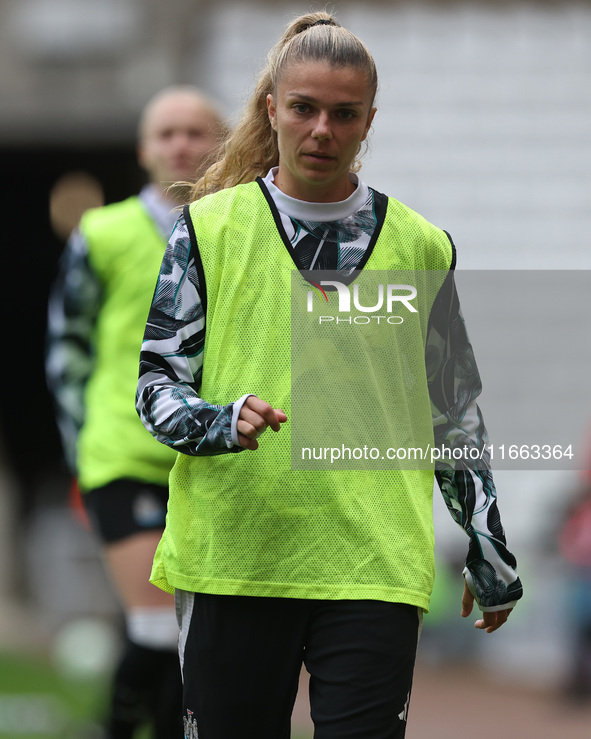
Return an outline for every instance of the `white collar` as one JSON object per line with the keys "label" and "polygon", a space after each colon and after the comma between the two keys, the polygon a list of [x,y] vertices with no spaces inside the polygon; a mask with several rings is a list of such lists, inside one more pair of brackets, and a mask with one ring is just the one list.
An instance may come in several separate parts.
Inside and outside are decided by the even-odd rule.
{"label": "white collar", "polygon": [[309,221],[336,221],[351,216],[366,205],[369,195],[369,191],[367,185],[359,180],[355,173],[349,172],[349,180],[356,186],[354,191],[346,200],[330,203],[316,203],[299,200],[291,197],[282,192],[273,182],[279,167],[273,167],[263,180],[280,213],[295,219]]}
{"label": "white collar", "polygon": [[143,187],[139,194],[140,199],[149,215],[155,223],[157,227],[164,239],[168,240],[175,223],[180,214],[180,211],[174,202],[166,198],[160,187],[155,184],[148,184]]}

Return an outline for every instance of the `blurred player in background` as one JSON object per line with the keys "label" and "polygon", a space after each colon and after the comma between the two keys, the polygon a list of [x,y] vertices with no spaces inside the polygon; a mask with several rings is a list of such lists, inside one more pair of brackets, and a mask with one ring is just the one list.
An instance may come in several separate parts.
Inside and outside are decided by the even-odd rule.
{"label": "blurred player in background", "polygon": [[164,89],[150,100],[141,115],[137,150],[139,162],[150,180],[137,196],[86,212],[67,243],[49,300],[47,378],[57,409],[57,419],[68,464],[80,490],[86,511],[102,542],[105,563],[126,615],[126,644],[115,673],[108,727],[108,739],[129,739],[137,727],[150,721],[157,739],[181,737],[181,679],[176,649],[178,632],[172,597],[148,583],[152,558],[164,526],[168,496],[168,476],[177,452],[156,442],[141,424],[134,407],[139,352],[147,315],[168,236],[178,215],[174,210],[185,201],[187,191],[172,183],[196,181],[216,151],[225,126],[216,105],[194,87],[177,86]]}
{"label": "blurred player in background", "polygon": [[569,621],[570,651],[570,660],[568,665],[567,682],[565,686],[566,697],[574,702],[586,703],[591,701],[591,452],[591,433],[588,432],[584,441],[586,452],[587,469],[580,471],[573,497],[569,501],[558,526],[557,536],[560,553],[566,566],[566,593],[568,600],[567,612]]}

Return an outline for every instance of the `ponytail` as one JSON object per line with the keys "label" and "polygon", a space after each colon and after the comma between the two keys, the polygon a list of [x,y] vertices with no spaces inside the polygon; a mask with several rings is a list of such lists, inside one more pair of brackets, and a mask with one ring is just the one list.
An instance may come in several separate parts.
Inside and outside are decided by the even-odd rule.
{"label": "ponytail", "polygon": [[191,192],[191,199],[195,200],[209,193],[255,180],[258,176],[265,176],[270,169],[279,163],[279,155],[276,132],[271,128],[267,108],[267,95],[275,93],[281,76],[289,64],[301,62],[327,62],[336,67],[355,67],[366,72],[368,87],[372,93],[372,101],[377,91],[377,73],[374,61],[364,44],[355,36],[336,22],[327,12],[317,12],[298,17],[288,25],[280,39],[270,51],[267,58],[267,64],[260,74],[253,93],[246,105],[240,119],[234,129],[223,142],[218,160],[208,168],[204,175],[194,186]]}

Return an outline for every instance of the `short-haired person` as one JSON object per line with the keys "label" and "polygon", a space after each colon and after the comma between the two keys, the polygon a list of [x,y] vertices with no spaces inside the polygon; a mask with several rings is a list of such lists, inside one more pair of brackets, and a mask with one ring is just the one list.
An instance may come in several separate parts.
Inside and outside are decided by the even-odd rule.
{"label": "short-haired person", "polygon": [[56,403],[59,426],[68,463],[78,483],[86,509],[102,543],[107,569],[125,612],[127,642],[115,672],[107,736],[111,739],[129,739],[140,725],[151,721],[157,739],[183,736],[180,715],[182,688],[177,651],[178,630],[172,597],[148,583],[153,556],[164,527],[168,494],[168,476],[177,452],[156,442],[141,424],[134,407],[138,360],[145,323],[168,237],[178,216],[177,208],[186,198],[186,190],[170,189],[174,182],[198,180],[213,155],[223,132],[223,122],[215,104],[192,86],[173,86],[160,91],[147,104],[142,113],[138,133],[138,160],[150,179],[139,194],[121,202],[87,211],[66,245],[49,303],[47,378]]}
{"label": "short-haired person", "polygon": [[[475,400],[481,389],[453,285],[455,251],[449,236],[397,201],[370,188],[358,178],[356,158],[374,120],[377,77],[374,62],[365,45],[323,11],[295,19],[272,51],[242,118],[194,193],[169,240],[147,324],[142,352],[137,407],[145,425],[161,442],[181,452],[171,473],[168,521],[155,557],[151,581],[175,595],[181,622],[180,653],[183,673],[185,736],[203,739],[284,739],[290,736],[290,720],[302,661],[310,675],[310,704],[316,739],[403,738],[422,614],[428,607],[433,578],[432,469],[292,470],[290,443],[292,373],[290,331],[292,272],[298,270],[309,282],[311,270],[329,270],[345,279],[372,271],[407,270],[442,275],[443,285],[432,305],[421,296],[420,327],[409,339],[408,357],[393,355],[382,399],[400,429],[428,424],[432,442],[482,449],[487,436]],[[461,614],[470,615],[475,598],[484,615],[475,624],[490,633],[502,626],[522,592],[514,557],[507,549],[489,469],[440,465],[435,472],[450,512],[470,537]],[[327,370],[331,398],[346,390],[347,377],[353,376],[357,356]],[[367,351],[367,377],[375,369]],[[350,428],[361,419],[351,409]],[[310,383],[308,393],[323,392]]]}

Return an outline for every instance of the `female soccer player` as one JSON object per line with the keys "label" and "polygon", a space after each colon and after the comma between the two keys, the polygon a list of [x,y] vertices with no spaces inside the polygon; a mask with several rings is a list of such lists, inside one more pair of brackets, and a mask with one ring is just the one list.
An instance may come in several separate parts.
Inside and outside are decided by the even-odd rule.
{"label": "female soccer player", "polygon": [[174,182],[202,174],[219,140],[218,132],[224,125],[216,107],[198,90],[188,86],[173,86],[160,91],[146,104],[139,125],[138,157],[150,180],[140,193],[121,202],[88,211],[68,241],[49,303],[47,378],[54,396],[64,450],[102,548],[104,561],[125,615],[126,641],[114,673],[111,702],[106,722],[106,739],[131,739],[143,723],[152,725],[155,739],[181,735],[180,708],[182,689],[177,653],[178,629],[172,597],[150,585],[148,579],[154,553],[164,527],[168,494],[168,476],[175,459],[175,452],[155,442],[139,421],[134,406],[138,358],[146,317],[169,234],[177,218],[176,209],[187,196],[169,189]]}
{"label": "female soccer player", "polygon": [[[486,433],[475,400],[481,389],[453,286],[455,251],[450,237],[402,204],[370,188],[358,178],[356,158],[374,120],[377,73],[367,47],[326,13],[304,15],[290,24],[270,55],[241,121],[226,142],[219,159],[194,188],[194,200],[177,223],[163,261],[144,339],[137,404],[143,422],[159,441],[180,451],[171,475],[167,524],[155,557],[151,582],[175,594],[181,624],[180,652],[183,672],[185,735],[207,739],[287,737],[302,661],[310,674],[310,699],[316,739],[404,737],[422,611],[428,609],[433,577],[432,491],[434,471],[452,514],[470,536],[462,611],[467,617],[475,598],[484,615],[475,625],[491,633],[504,623],[521,593],[515,560],[506,547],[490,471],[463,463],[421,469],[293,470],[290,457],[291,327],[292,271],[330,270],[348,284],[367,271],[405,270],[442,276],[438,295],[418,294],[419,315],[403,358],[392,350],[390,375],[380,397],[398,429],[430,428],[431,442],[455,448],[460,444],[485,452]],[[331,398],[345,390],[351,362],[362,362],[363,375],[372,377],[373,351],[330,368]],[[309,393],[321,402],[322,389],[310,384]],[[360,420],[351,413],[350,427]]]}

